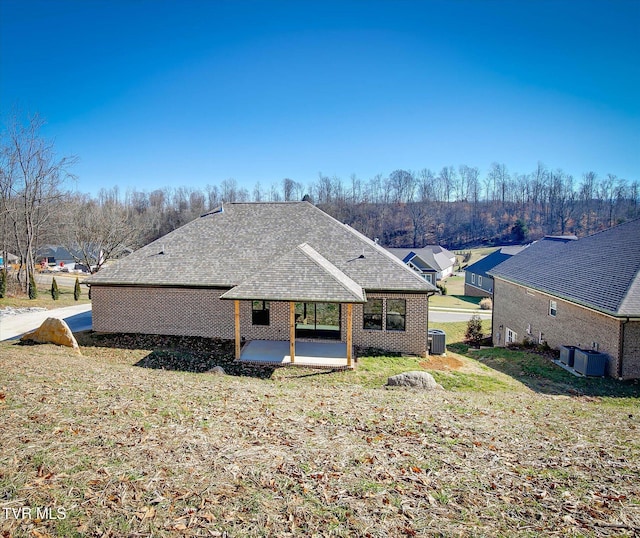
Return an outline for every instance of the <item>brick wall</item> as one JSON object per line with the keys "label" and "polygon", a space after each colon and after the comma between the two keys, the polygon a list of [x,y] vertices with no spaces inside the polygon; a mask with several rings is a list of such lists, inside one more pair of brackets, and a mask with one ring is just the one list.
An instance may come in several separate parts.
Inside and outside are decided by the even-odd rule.
{"label": "brick wall", "polygon": [[467,283],[465,283],[464,292],[466,296],[481,297],[491,297],[491,293],[487,291]]}
{"label": "brick wall", "polygon": [[[93,307],[93,329],[99,332],[115,332],[199,336],[230,339],[235,338],[234,323],[234,301],[218,299],[226,290],[175,288],[160,288],[93,286],[91,292]],[[368,294],[369,297],[392,298],[402,298],[406,300],[406,331],[363,330],[363,305],[353,305],[353,345],[371,347],[410,354],[424,355],[427,348],[427,330],[428,300],[426,295],[406,294]],[[266,326],[252,325],[252,301],[240,301],[241,336],[248,340],[289,340],[289,302],[270,302],[270,324]],[[341,340],[346,342],[346,305],[341,305]],[[386,301],[384,301],[383,321],[386,316]]]}
{"label": "brick wall", "polygon": [[383,300],[383,330],[372,330],[363,328],[363,304],[353,304],[353,341],[354,345],[365,347],[373,347],[391,351],[415,355],[424,356],[427,351],[427,335],[428,299],[426,295],[414,294],[387,294],[367,293],[367,298],[377,298],[390,299],[397,298],[406,300],[406,310],[405,331],[387,331],[384,325],[386,320],[387,306],[387,301]]}
{"label": "brick wall", "polygon": [[[618,358],[620,354],[620,321],[614,318],[554,297],[496,278],[494,283],[493,316],[493,337],[494,345],[504,346],[507,327],[517,333],[517,342],[522,342],[526,336],[538,342],[539,332],[543,332],[543,339],[552,348],[557,348],[562,345],[571,345],[590,350],[596,344],[598,350],[609,355],[608,368],[608,376],[617,377]],[[635,366],[631,364],[625,365],[623,377],[630,377],[629,373],[637,372],[640,359],[636,343],[635,359],[632,358],[633,350],[632,339],[627,338],[629,350],[629,362],[635,361]],[[557,305],[556,317],[549,315],[549,300],[554,300]],[[636,322],[628,328],[631,334],[634,330],[637,338],[639,331]]]}
{"label": "brick wall", "polygon": [[219,300],[220,295],[227,290],[205,289],[122,287],[92,286],[91,290],[94,331],[103,332],[115,332],[216,337],[232,339],[234,335],[234,312],[233,301]]}

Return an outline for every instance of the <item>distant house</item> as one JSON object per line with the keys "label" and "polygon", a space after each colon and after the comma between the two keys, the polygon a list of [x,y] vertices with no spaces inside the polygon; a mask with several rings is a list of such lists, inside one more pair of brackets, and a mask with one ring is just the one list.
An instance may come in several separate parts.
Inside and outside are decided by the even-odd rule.
{"label": "distant house", "polygon": [[293,363],[297,342],[332,340],[345,343],[348,361],[354,345],[418,355],[427,353],[428,297],[437,290],[376,243],[307,202],[233,203],[192,221],[94,274],[89,280],[93,306],[93,326],[95,331],[198,336],[236,340],[236,358],[243,360],[242,343],[252,341],[289,341]]}
{"label": "distant house", "polygon": [[566,237],[549,237],[537,242],[495,267],[490,273],[494,280],[493,317],[493,343],[498,346],[522,342],[526,339],[547,344],[551,347],[570,346],[602,352],[608,355],[607,375],[621,379],[640,378],[640,219],[625,223],[576,241]]}
{"label": "distant house", "polygon": [[493,293],[493,277],[487,273],[501,263],[524,249],[524,246],[506,246],[500,248],[483,258],[473,264],[469,265],[465,270],[465,289],[464,294],[468,296],[483,297],[492,297]]}
{"label": "distant house", "polygon": [[388,248],[387,250],[401,260],[428,282],[434,285],[437,281],[442,280],[453,274],[456,258],[455,254],[438,245],[432,245],[419,248],[408,249],[406,248]]}

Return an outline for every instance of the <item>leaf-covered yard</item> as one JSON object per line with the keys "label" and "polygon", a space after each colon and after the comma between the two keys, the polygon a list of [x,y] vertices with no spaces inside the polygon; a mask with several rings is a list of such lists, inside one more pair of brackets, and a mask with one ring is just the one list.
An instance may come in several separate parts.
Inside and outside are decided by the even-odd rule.
{"label": "leaf-covered yard", "polygon": [[[235,367],[227,360],[232,350],[224,343],[124,337],[116,340],[89,335],[81,336],[82,357],[56,346],[22,346],[0,343],[0,536],[466,536],[634,536],[640,532],[640,414],[638,385],[573,380],[565,371],[541,386],[533,383],[548,366],[541,358],[482,350],[468,359],[463,348],[443,359],[361,357],[356,372],[331,372],[293,368],[264,370]],[[447,390],[427,393],[383,388],[387,375],[421,367],[430,369]],[[218,376],[204,371],[219,363],[233,375]],[[48,506],[50,519],[34,517]]]}

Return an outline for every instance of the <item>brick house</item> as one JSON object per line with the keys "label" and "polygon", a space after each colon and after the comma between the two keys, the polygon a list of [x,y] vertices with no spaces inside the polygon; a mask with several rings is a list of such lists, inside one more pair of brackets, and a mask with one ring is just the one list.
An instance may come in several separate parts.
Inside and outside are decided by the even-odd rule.
{"label": "brick house", "polygon": [[236,340],[236,358],[241,359],[242,343],[253,340],[290,341],[293,360],[296,341],[336,341],[345,343],[349,367],[353,345],[425,356],[427,349],[428,298],[436,289],[379,245],[347,225],[341,223],[306,201],[277,203],[231,203],[186,224],[90,277],[94,331],[199,336]]}
{"label": "brick house", "polygon": [[565,237],[548,237],[535,243],[496,267],[490,272],[494,279],[493,320],[493,343],[498,346],[522,342],[526,339],[541,343],[546,342],[550,347],[569,346],[600,351],[608,355],[607,375],[620,379],[640,378],[640,218],[578,240]]}
{"label": "brick house", "polygon": [[491,298],[493,294],[493,277],[488,273],[496,266],[527,247],[521,246],[506,246],[500,248],[469,266],[465,270],[465,279],[464,294],[468,296],[481,297],[487,297]]}

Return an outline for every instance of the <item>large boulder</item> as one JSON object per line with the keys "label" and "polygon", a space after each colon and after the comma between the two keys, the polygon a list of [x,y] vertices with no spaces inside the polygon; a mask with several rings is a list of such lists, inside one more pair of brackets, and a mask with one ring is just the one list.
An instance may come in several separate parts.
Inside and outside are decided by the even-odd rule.
{"label": "large boulder", "polygon": [[425,390],[443,390],[442,386],[436,382],[432,375],[427,372],[421,371],[410,371],[393,376],[388,378],[387,386],[391,386],[408,387]]}
{"label": "large boulder", "polygon": [[21,337],[21,341],[29,341],[39,343],[50,343],[70,347],[80,353],[78,344],[73,334],[64,320],[53,318],[47,318],[40,327],[30,332],[25,334]]}

